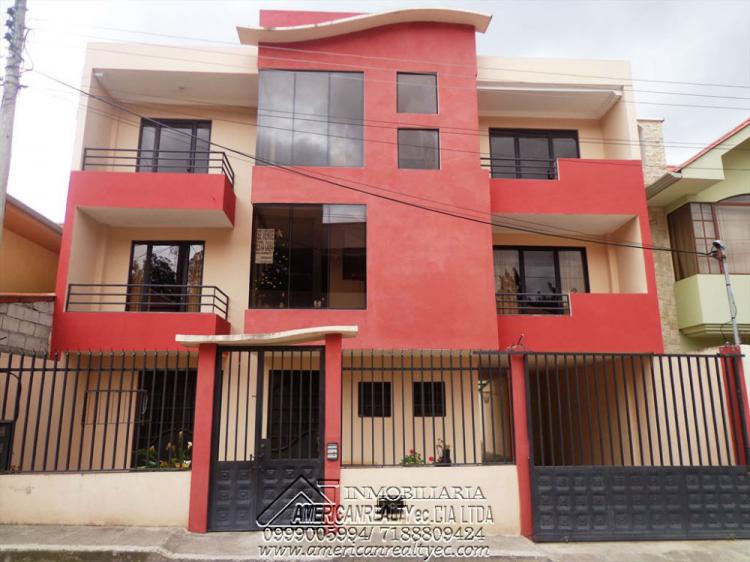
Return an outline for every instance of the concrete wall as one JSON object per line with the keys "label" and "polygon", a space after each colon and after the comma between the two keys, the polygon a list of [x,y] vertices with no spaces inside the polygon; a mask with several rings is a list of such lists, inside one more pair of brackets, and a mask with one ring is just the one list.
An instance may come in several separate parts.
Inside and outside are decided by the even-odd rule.
{"label": "concrete wall", "polygon": [[[492,521],[467,521],[459,515],[454,522],[442,521],[446,527],[482,527],[486,535],[518,535],[520,531],[520,510],[517,471],[516,465],[497,466],[412,467],[346,468],[341,470],[341,504],[345,509],[357,506],[376,504],[377,491],[391,487],[401,487],[448,488],[459,487],[473,490],[480,489],[484,499],[470,499],[406,500],[407,507],[425,509],[439,517],[446,508],[464,506],[481,506],[485,517],[491,513]],[[369,492],[371,496],[357,496],[353,488]],[[462,512],[468,519],[469,509]]]}
{"label": "concrete wall", "polygon": [[92,473],[0,475],[0,524],[113,525],[138,526],[187,526],[189,500],[190,472],[144,472],[140,473]]}
{"label": "concrete wall", "polygon": [[39,300],[4,299],[0,297],[0,350],[4,351],[46,353],[49,348],[49,340],[53,318],[54,304],[54,298]]}

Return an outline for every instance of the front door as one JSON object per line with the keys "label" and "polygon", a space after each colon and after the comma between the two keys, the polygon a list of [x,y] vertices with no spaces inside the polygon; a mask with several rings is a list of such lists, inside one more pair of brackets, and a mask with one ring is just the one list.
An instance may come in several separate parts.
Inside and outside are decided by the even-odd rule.
{"label": "front door", "polygon": [[257,530],[267,526],[287,526],[299,523],[299,516],[292,507],[300,493],[314,502],[318,499],[317,484],[323,477],[322,439],[323,423],[323,349],[315,347],[297,347],[259,350],[224,350],[217,368],[210,500],[209,529],[215,531]]}

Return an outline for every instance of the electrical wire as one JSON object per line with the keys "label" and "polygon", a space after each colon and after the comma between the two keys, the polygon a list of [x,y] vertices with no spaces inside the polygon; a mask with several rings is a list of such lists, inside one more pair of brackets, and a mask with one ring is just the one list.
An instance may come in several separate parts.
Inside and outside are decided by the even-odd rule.
{"label": "electrical wire", "polygon": [[[515,225],[510,225],[459,214],[449,211],[429,207],[416,203],[381,194],[375,193],[336,181],[330,180],[299,169],[277,164],[263,159],[253,154],[235,149],[213,141],[208,141],[209,144],[268,166],[296,175],[345,189],[399,204],[450,217],[500,228],[535,234],[549,235],[558,238],[604,245],[654,251],[663,251],[703,256],[709,254],[656,246],[595,239],[589,239],[559,234],[553,234]],[[138,117],[143,121],[149,122],[170,130],[174,133],[194,139],[199,140],[197,136],[180,130],[151,118],[144,116],[139,113],[65,82],[39,70],[35,72],[55,82],[77,91],[86,96],[124,112]],[[376,189],[381,189],[375,185],[360,183]]]}
{"label": "electrical wire", "polygon": [[[750,89],[750,85],[711,83],[625,77],[618,77],[588,74],[553,72],[477,65],[476,68],[480,70],[494,70],[512,72],[521,72],[537,74],[606,79],[621,81],[632,81],[656,83],[662,83],[711,87]],[[433,61],[395,57],[388,57],[319,50],[303,49],[264,44],[263,49],[310,54],[316,54],[373,60],[382,60],[400,63],[405,62],[423,65],[433,65],[466,68],[473,68],[472,66],[442,61]],[[195,41],[232,46],[239,46],[231,42],[194,37],[124,29],[84,24],[73,24],[79,27],[85,27],[123,33],[137,34],[172,39]],[[51,22],[52,20],[41,18],[30,18],[34,21]],[[731,99],[749,99],[746,97],[716,96]],[[680,94],[677,92],[651,92],[649,93]],[[88,36],[84,34],[76,34],[65,30],[68,34]]]}

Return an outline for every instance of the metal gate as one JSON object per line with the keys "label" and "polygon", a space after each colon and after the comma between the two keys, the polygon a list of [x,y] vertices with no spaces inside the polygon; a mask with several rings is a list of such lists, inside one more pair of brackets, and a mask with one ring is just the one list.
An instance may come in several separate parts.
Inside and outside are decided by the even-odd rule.
{"label": "metal gate", "polygon": [[[319,493],[317,484],[323,477],[324,348],[315,347],[295,347],[264,349],[224,349],[218,354],[213,423],[209,526],[211,531],[231,531],[254,530],[269,526],[288,526],[292,524],[293,511],[289,507],[297,495],[303,494],[308,498]],[[320,523],[316,520],[306,524]]]}
{"label": "metal gate", "polygon": [[566,354],[527,354],[526,371],[530,442],[534,539],[540,541],[654,539],[750,538],[750,482],[747,426],[742,401],[738,356]]}

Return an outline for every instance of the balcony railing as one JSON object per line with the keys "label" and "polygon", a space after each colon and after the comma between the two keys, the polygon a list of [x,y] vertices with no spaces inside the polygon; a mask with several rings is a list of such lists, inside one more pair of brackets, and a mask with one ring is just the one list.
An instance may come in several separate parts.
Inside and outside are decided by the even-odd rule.
{"label": "balcony railing", "polygon": [[480,157],[482,167],[490,170],[491,177],[497,179],[503,178],[552,180],[558,178],[557,167],[557,161],[554,159],[543,159],[500,157]]}
{"label": "balcony railing", "polygon": [[570,303],[569,294],[496,293],[496,306],[498,315],[518,315],[522,314],[531,315],[570,315]]}
{"label": "balcony railing", "polygon": [[202,313],[214,313],[227,320],[228,308],[228,296],[216,286],[196,285],[183,285],[105,284],[70,284],[66,300],[66,312],[110,312],[114,311],[141,312]]}
{"label": "balcony railing", "polygon": [[115,171],[119,168],[139,172],[205,173],[221,173],[234,185],[234,172],[225,153],[220,151],[199,151],[159,150],[96,148],[85,148],[83,153],[82,170],[111,170]]}

